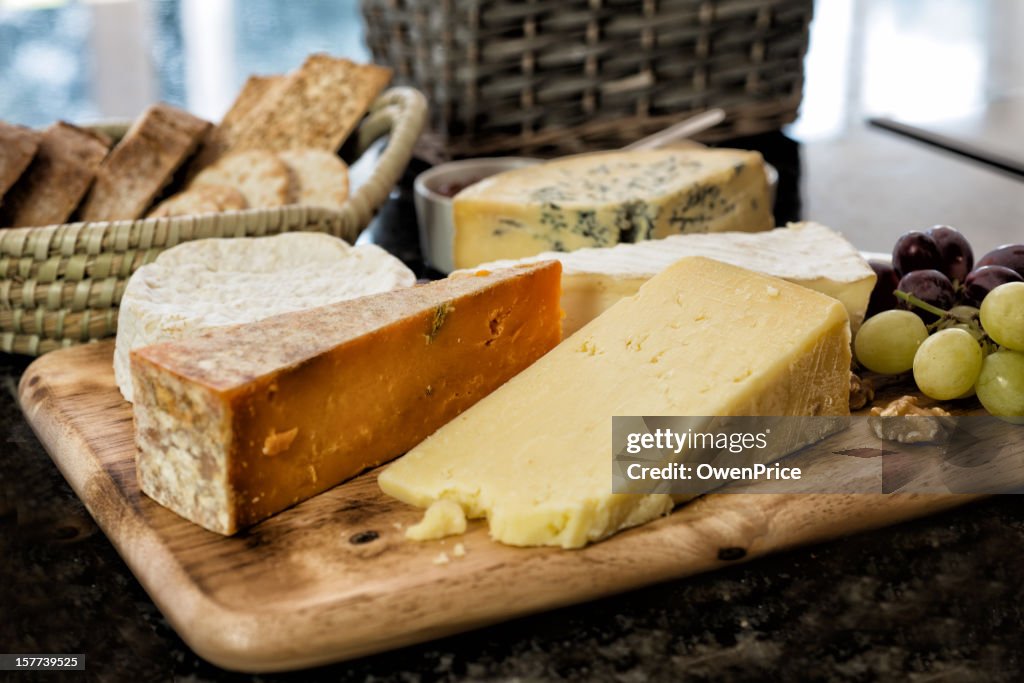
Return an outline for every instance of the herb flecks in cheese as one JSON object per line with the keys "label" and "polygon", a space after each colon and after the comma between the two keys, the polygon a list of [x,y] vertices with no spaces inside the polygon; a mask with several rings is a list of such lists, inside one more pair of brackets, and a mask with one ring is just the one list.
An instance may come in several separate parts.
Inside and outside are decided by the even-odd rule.
{"label": "herb flecks in cheese", "polygon": [[772,227],[763,161],[757,153],[735,150],[659,150],[643,152],[615,152],[567,157],[536,166],[512,170],[484,180],[462,191],[454,200],[455,235],[454,252],[456,267],[464,268],[498,258],[517,258],[547,251],[571,251],[584,247],[602,247],[689,232],[758,231]]}
{"label": "herb flecks in cheese", "polygon": [[435,308],[433,317],[429,331],[426,338],[428,344],[434,341],[443,326],[449,315],[454,309],[450,302],[446,302]]}

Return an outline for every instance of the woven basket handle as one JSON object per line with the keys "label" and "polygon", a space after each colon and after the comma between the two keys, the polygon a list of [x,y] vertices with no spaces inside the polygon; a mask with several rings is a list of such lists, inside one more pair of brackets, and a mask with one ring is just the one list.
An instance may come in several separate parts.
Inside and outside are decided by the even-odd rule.
{"label": "woven basket handle", "polygon": [[377,163],[373,174],[349,199],[344,206],[339,236],[353,243],[372,217],[376,208],[382,205],[393,188],[398,182],[408,163],[412,149],[426,124],[427,104],[425,97],[417,90],[406,87],[396,87],[388,90],[377,99],[358,131],[357,152],[360,156],[376,141],[386,135],[390,138]]}

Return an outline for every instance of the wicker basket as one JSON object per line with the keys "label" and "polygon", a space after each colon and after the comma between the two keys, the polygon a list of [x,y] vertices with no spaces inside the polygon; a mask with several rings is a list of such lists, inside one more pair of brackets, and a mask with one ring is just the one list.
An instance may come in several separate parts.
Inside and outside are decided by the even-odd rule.
{"label": "wicker basket", "polygon": [[500,152],[536,155],[552,155],[621,147],[703,109],[720,106],[729,113],[726,123],[700,139],[707,141],[775,130],[794,119],[802,97],[803,67],[814,0],[361,0],[374,61],[392,66],[398,80],[423,90],[432,104],[432,130],[448,156],[472,156]]}
{"label": "wicker basket", "polygon": [[[371,172],[340,211],[301,206],[236,211],[201,216],[70,224],[33,228],[0,229],[0,351],[37,355],[65,346],[110,336],[116,332],[117,307],[131,273],[165,249],[190,240],[211,237],[265,236],[290,231],[322,231],[353,242],[385,200],[407,166],[415,144],[426,122],[426,100],[414,89],[398,87],[388,90],[378,98],[356,133],[355,153],[360,156],[372,148],[378,154]],[[125,127],[106,128],[115,138],[124,133]],[[374,142],[385,136],[389,137],[382,152]]]}

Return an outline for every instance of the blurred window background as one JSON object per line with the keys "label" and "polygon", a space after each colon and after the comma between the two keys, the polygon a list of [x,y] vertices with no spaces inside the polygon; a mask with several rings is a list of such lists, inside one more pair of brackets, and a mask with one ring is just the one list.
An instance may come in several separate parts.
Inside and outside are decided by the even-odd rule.
{"label": "blurred window background", "polygon": [[98,0],[78,2],[44,2],[21,0],[0,0],[0,119],[39,127],[59,118],[80,122],[136,116],[150,102],[161,100],[184,107],[203,117],[219,117],[227,108],[248,74],[281,72],[296,67],[311,52],[324,51],[362,61],[368,61],[357,0]]}
{"label": "blurred window background", "polygon": [[835,134],[871,114],[923,122],[961,118],[995,100],[1024,94],[1024,3],[1019,0],[817,0],[812,28],[801,117],[792,132],[804,139]]}
{"label": "blurred window background", "polygon": [[[77,2],[0,0],[0,119],[39,127],[59,118],[80,122],[133,116],[157,98],[187,108],[204,117],[220,117],[248,74],[281,72],[297,66],[309,52],[322,51],[368,61],[358,0],[84,0]],[[804,140],[833,136],[869,115],[880,114],[921,122],[962,117],[991,101],[1024,94],[1024,0],[819,0],[814,13],[802,115],[789,132]]]}

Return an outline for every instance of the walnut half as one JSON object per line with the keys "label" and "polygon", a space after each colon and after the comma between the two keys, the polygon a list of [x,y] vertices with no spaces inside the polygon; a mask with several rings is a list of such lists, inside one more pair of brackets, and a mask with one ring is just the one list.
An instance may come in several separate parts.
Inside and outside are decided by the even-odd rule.
{"label": "walnut half", "polygon": [[850,376],[850,389],[849,406],[851,411],[860,410],[874,400],[874,389],[869,380],[862,378],[855,373],[851,371]]}
{"label": "walnut half", "polygon": [[918,397],[907,395],[890,402],[885,408],[872,407],[868,421],[873,433],[880,439],[902,443],[943,443],[949,440],[956,427],[956,418],[946,411],[937,407],[926,408],[918,405]]}

